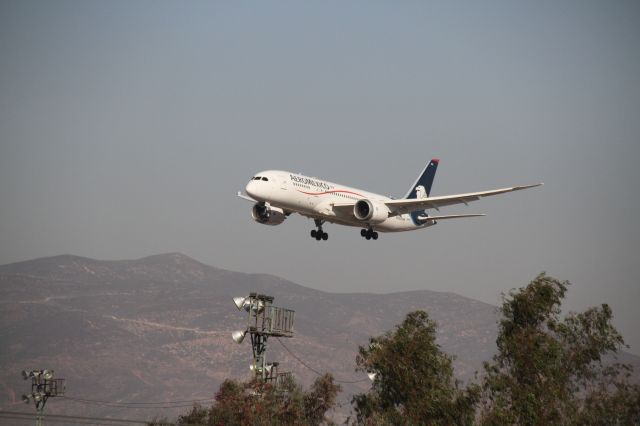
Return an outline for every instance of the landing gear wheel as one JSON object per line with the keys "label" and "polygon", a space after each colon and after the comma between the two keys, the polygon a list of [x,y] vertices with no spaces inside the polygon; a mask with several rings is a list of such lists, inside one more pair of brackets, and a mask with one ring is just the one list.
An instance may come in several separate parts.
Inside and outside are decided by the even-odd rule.
{"label": "landing gear wheel", "polygon": [[378,233],[376,232],[371,228],[366,228],[368,229],[361,229],[360,233],[362,237],[366,239],[367,240],[372,240],[370,239],[377,240],[378,238]]}
{"label": "landing gear wheel", "polygon": [[311,230],[310,234],[312,238],[316,239],[318,241],[323,240],[327,240],[328,238],[328,234],[322,230],[322,225],[324,221],[318,219],[314,219],[314,222],[317,228],[318,229],[315,229]]}

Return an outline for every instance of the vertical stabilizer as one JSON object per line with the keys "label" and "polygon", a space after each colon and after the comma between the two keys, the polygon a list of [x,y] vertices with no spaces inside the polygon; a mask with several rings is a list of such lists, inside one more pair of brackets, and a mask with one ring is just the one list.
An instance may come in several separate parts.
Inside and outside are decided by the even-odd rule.
{"label": "vertical stabilizer", "polygon": [[[418,199],[427,198],[430,194],[437,167],[439,163],[439,159],[435,158],[430,161],[414,183],[405,197],[405,199]],[[423,209],[409,213],[412,221],[416,226],[421,226],[425,224],[425,218],[429,216]]]}
{"label": "vertical stabilizer", "polygon": [[432,186],[436,171],[439,163],[439,159],[435,158],[430,161],[412,186],[409,191],[404,198],[407,199],[416,199],[419,195],[421,199],[429,196],[431,191]]}

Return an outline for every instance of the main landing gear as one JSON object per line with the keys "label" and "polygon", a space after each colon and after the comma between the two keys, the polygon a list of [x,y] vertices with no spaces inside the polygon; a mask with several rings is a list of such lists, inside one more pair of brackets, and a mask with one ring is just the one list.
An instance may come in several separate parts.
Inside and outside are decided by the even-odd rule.
{"label": "main landing gear", "polygon": [[317,227],[317,230],[315,229],[310,232],[311,237],[316,239],[317,241],[324,240],[326,241],[328,238],[328,233],[324,232],[323,233],[322,227],[323,221],[322,221],[318,219],[314,219],[314,221]]}
{"label": "main landing gear", "polygon": [[371,228],[367,228],[369,229],[362,229],[360,233],[362,237],[363,237],[367,240],[374,239],[372,240],[377,240],[378,238],[378,233],[372,230],[374,229]]}

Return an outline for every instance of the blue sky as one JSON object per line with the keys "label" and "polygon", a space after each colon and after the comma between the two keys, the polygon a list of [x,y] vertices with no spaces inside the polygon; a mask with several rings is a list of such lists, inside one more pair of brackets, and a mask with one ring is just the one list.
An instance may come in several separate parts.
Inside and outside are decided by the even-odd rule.
{"label": "blue sky", "polygon": [[[387,292],[414,289],[449,291],[497,304],[501,293],[527,284],[540,270],[572,282],[566,309],[577,310],[605,302],[613,306],[615,321],[636,354],[640,353],[639,315],[636,305],[640,297],[640,227],[637,223],[640,144],[640,8],[636,2],[551,1],[547,2],[308,2],[4,1],[0,9],[0,264],[65,253],[104,259],[123,259],[177,250],[214,266],[243,271],[272,273],[314,288],[330,291]],[[251,222],[250,205],[234,196],[255,172],[266,169],[290,170],[394,196],[402,196],[430,157],[442,159],[432,192],[439,195],[545,181],[545,187],[448,209],[442,213],[488,213],[487,218],[451,221],[420,232],[382,235],[376,243],[363,241],[357,229],[326,226],[330,240],[321,244],[307,237],[313,222],[294,216],[278,227],[267,227]]]}

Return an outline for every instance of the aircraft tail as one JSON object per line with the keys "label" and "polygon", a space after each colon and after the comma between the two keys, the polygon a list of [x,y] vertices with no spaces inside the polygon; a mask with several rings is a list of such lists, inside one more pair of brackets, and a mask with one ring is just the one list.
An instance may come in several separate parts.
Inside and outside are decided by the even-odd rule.
{"label": "aircraft tail", "polygon": [[404,198],[409,199],[425,198],[429,196],[437,168],[439,163],[439,159],[435,158],[430,161],[409,190],[409,191]]}

